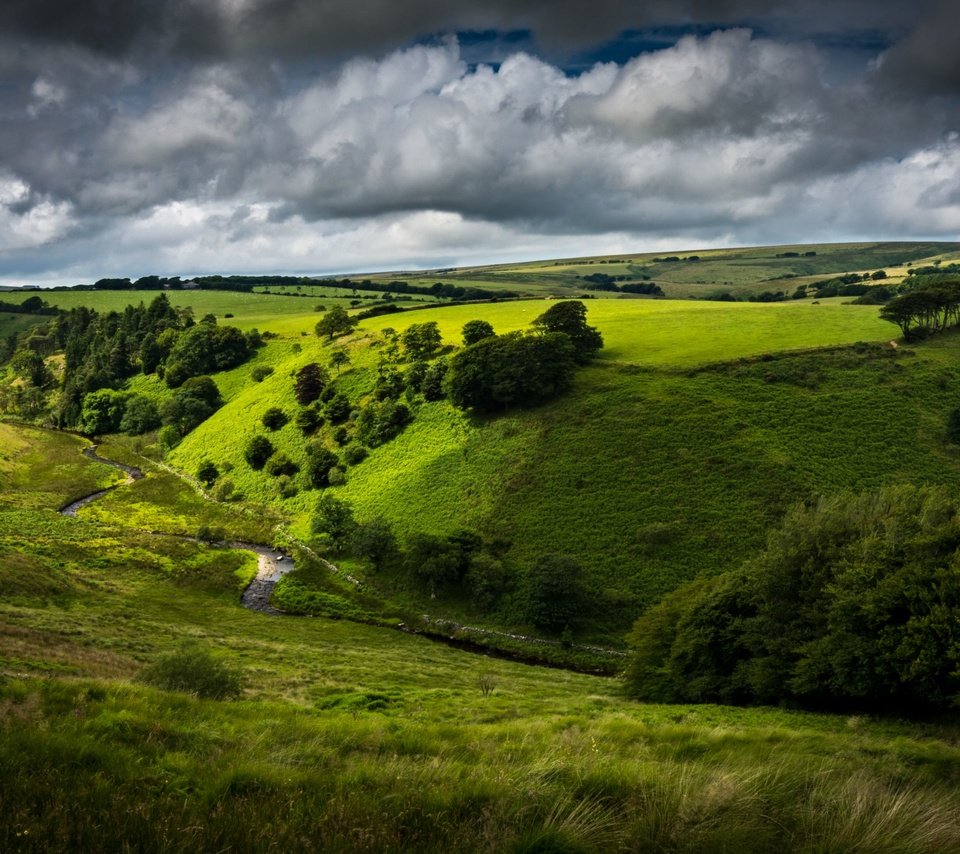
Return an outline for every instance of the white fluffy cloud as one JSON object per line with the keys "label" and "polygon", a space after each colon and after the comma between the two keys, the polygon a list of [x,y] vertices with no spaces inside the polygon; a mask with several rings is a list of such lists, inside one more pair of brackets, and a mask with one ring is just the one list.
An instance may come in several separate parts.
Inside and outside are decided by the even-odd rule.
{"label": "white fluffy cloud", "polygon": [[[764,241],[789,242],[809,239],[953,237],[960,226],[960,145],[955,104],[884,91],[883,62],[873,62],[841,84],[825,79],[822,54],[810,43],[774,41],[738,28],[680,42],[621,64],[602,63],[576,76],[530,54],[516,52],[496,67],[467,65],[455,40],[398,50],[378,60],[362,58],[307,74],[222,63],[181,70],[156,82],[142,71],[116,70],[97,96],[76,97],[87,79],[78,72],[71,89],[35,75],[19,107],[38,144],[25,148],[0,132],[0,149],[10,171],[0,186],[0,263],[10,277],[221,271],[325,271],[486,261],[495,258]],[[26,250],[43,245],[43,257]]]}

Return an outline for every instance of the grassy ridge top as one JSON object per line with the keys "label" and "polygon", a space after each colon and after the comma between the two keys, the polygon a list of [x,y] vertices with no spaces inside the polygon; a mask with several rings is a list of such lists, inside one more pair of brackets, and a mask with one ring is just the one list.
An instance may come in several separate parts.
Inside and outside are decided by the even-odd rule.
{"label": "grassy ridge top", "polygon": [[[836,301],[813,306],[809,303],[722,303],[668,300],[588,300],[588,321],[603,333],[605,346],[598,358],[659,367],[683,367],[773,352],[866,341],[880,341],[892,338],[897,328],[880,319],[875,306],[845,306]],[[462,326],[475,317],[489,321],[498,334],[527,328],[551,303],[537,300],[478,306],[454,306],[400,315],[390,315],[363,321],[361,329],[380,330],[389,327],[401,332],[413,323],[436,321],[446,342],[460,346]]]}

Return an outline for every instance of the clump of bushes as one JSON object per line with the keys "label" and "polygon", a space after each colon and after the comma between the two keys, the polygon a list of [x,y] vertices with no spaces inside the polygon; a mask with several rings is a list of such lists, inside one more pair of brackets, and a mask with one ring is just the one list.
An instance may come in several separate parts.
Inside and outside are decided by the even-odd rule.
{"label": "clump of bushes", "polygon": [[160,657],[141,671],[140,676],[141,681],[167,691],[178,691],[191,694],[201,698],[224,700],[240,697],[245,686],[242,673],[197,644],[188,642],[176,650]]}
{"label": "clump of bushes", "polygon": [[635,652],[627,676],[629,688],[637,698],[660,702],[789,703],[821,708],[863,708],[911,713],[946,710],[956,705],[960,686],[960,503],[941,487],[898,486],[856,496],[842,495],[795,507],[769,539],[766,551],[736,571],[685,586],[645,613],[636,623],[630,640]]}

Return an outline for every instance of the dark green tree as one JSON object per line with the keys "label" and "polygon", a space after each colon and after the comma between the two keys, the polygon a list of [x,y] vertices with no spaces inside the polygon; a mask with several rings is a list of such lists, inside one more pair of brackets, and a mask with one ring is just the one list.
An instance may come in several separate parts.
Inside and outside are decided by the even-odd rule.
{"label": "dark green tree", "polygon": [[264,426],[273,431],[279,430],[288,423],[289,419],[285,412],[280,407],[270,407],[263,415],[261,420]]}
{"label": "dark green tree", "polygon": [[198,479],[205,487],[210,488],[219,476],[219,471],[215,464],[209,460],[204,460],[198,469],[197,474]]}
{"label": "dark green tree", "polygon": [[327,373],[318,363],[313,362],[302,367],[296,374],[295,387],[295,395],[300,406],[307,406],[318,399],[329,380]]}
{"label": "dark green tree", "polygon": [[602,336],[598,330],[586,323],[587,307],[579,300],[555,302],[550,308],[533,321],[534,328],[544,333],[561,333],[567,335],[573,344],[575,360],[581,364],[588,362],[603,346]]}
{"label": "dark green tree", "polygon": [[353,536],[353,550],[357,555],[370,561],[375,571],[379,572],[388,561],[398,554],[397,540],[389,523],[382,516],[378,516],[373,519],[358,526]]}
{"label": "dark green tree", "polygon": [[325,492],[318,501],[315,513],[311,523],[311,530],[316,534],[327,534],[334,546],[335,550],[339,552],[350,540],[357,526],[350,503],[339,499],[329,493]]}
{"label": "dark green tree", "polygon": [[247,445],[244,452],[245,461],[255,470],[262,470],[268,460],[272,455],[274,451],[272,443],[265,436],[257,435],[252,438]]}
{"label": "dark green tree", "polygon": [[401,334],[401,341],[408,357],[414,360],[422,360],[430,358],[440,346],[442,338],[437,321],[431,321],[423,323],[412,324]]}
{"label": "dark green tree", "polygon": [[315,327],[315,331],[318,337],[322,337],[327,336],[330,341],[339,334],[349,332],[353,327],[354,321],[342,306],[335,306],[325,313]]}
{"label": "dark green tree", "polygon": [[481,340],[491,337],[495,335],[493,327],[489,322],[482,320],[471,320],[465,324],[462,330],[462,335],[464,346],[469,346],[476,343]]}
{"label": "dark green tree", "polygon": [[537,628],[560,633],[567,626],[575,625],[584,614],[586,599],[582,566],[573,558],[565,555],[549,554],[540,557],[527,571],[524,587],[525,608],[527,619]]}

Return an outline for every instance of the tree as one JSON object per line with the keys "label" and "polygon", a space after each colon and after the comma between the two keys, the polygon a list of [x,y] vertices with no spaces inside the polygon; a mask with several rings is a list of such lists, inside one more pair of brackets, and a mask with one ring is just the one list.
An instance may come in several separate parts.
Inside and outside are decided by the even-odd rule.
{"label": "tree", "polygon": [[257,435],[252,438],[247,445],[244,454],[245,459],[250,466],[255,470],[262,470],[268,460],[272,455],[274,451],[273,445],[265,436]]}
{"label": "tree", "polygon": [[314,433],[322,424],[324,419],[316,409],[311,407],[302,409],[296,414],[295,423],[297,427],[304,436],[308,436]]}
{"label": "tree", "polygon": [[439,588],[458,579],[460,559],[458,547],[445,538],[432,535],[418,533],[410,536],[407,543],[406,563],[411,574],[428,588],[431,598],[435,598]]}
{"label": "tree", "polygon": [[575,360],[581,364],[588,362],[603,345],[603,340],[599,330],[586,324],[586,306],[580,301],[575,300],[556,303],[532,322],[534,328],[544,333],[562,333],[568,336],[573,344]]}
{"label": "tree", "polygon": [[371,563],[375,571],[379,572],[386,562],[398,553],[396,538],[390,525],[382,516],[378,516],[370,521],[359,525],[353,536],[353,550],[358,556],[368,559]]}
{"label": "tree", "polygon": [[312,520],[311,529],[315,534],[325,534],[330,537],[336,551],[340,551],[353,535],[357,525],[353,513],[352,506],[347,502],[339,499],[328,493],[324,493],[318,501],[315,513]]}
{"label": "tree", "polygon": [[273,431],[279,430],[288,423],[289,419],[282,409],[278,407],[270,407],[263,415],[261,420],[264,426]]}
{"label": "tree", "polygon": [[402,403],[396,403],[390,399],[380,402],[371,402],[361,410],[356,420],[356,437],[361,443],[374,447],[385,443],[396,436],[411,420],[410,410]]}
{"label": "tree", "polygon": [[53,384],[53,376],[40,354],[31,350],[21,349],[14,354],[10,362],[10,367],[17,376],[28,380],[35,388],[45,389]]}
{"label": "tree", "polygon": [[350,401],[343,393],[337,393],[326,405],[325,412],[327,419],[333,424],[337,424],[341,423],[349,418],[352,408]]}
{"label": "tree", "polygon": [[462,335],[464,346],[470,346],[485,338],[493,337],[495,335],[493,327],[489,322],[482,320],[473,320],[466,323],[462,330]]}
{"label": "tree", "polygon": [[327,373],[318,363],[313,362],[302,367],[296,374],[295,389],[295,395],[300,406],[307,406],[317,400],[329,380]]}
{"label": "tree", "polygon": [[559,632],[567,626],[574,625],[583,614],[585,602],[585,592],[582,567],[574,558],[565,555],[549,554],[540,557],[527,572],[524,593],[527,619],[537,628]]}
{"label": "tree", "polygon": [[470,593],[472,604],[481,611],[486,612],[493,606],[506,585],[506,573],[502,562],[486,552],[481,551],[471,555],[465,578],[466,585]]}
{"label": "tree", "polygon": [[307,480],[313,488],[325,488],[330,485],[330,472],[339,465],[340,461],[338,455],[317,442],[312,444],[308,449],[306,472]]}
{"label": "tree", "polygon": [[97,435],[118,432],[124,415],[128,394],[106,389],[102,389],[88,394],[84,396],[80,420],[80,430],[89,435]]}
{"label": "tree", "polygon": [[281,451],[276,451],[270,457],[265,464],[264,469],[273,477],[292,476],[299,471],[299,466]]}
{"label": "tree", "polygon": [[140,435],[156,428],[161,424],[159,412],[153,401],[149,398],[142,395],[134,394],[128,398],[123,416],[119,425],[121,431],[130,435]]}
{"label": "tree", "polygon": [[219,471],[214,463],[209,460],[204,460],[198,469],[197,474],[198,479],[205,487],[210,488],[219,476]]}
{"label": "tree", "polygon": [[421,385],[421,391],[426,401],[436,401],[441,400],[445,397],[444,380],[448,372],[449,364],[446,358],[440,357],[433,362],[425,371]]}
{"label": "tree", "polygon": [[484,339],[458,352],[451,357],[445,384],[451,402],[463,409],[471,408],[481,412],[492,412],[522,405],[535,405],[555,397],[569,388],[575,367],[573,347],[568,335],[558,333],[547,333],[538,336],[511,334]]}
{"label": "tree", "polygon": [[327,336],[332,341],[335,336],[341,333],[349,332],[353,327],[354,321],[342,306],[335,306],[325,313],[315,327],[315,332],[318,337]]}
{"label": "tree", "polygon": [[351,360],[349,355],[345,348],[337,347],[331,353],[329,362],[331,367],[336,368],[338,376],[339,376],[343,367],[350,363]]}
{"label": "tree", "polygon": [[401,341],[408,356],[414,360],[428,359],[441,344],[442,338],[437,321],[431,321],[424,323],[412,324],[401,334]]}

